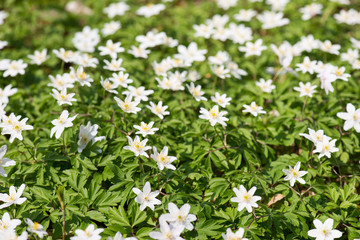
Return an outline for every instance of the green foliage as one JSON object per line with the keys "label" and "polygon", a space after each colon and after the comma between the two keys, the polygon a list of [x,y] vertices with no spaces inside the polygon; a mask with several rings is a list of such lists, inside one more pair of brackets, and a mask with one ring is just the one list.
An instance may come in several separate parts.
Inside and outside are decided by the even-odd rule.
{"label": "green foliage", "polygon": [[[10,186],[27,185],[23,195],[27,200],[22,204],[0,210],[0,215],[9,212],[12,218],[24,219],[29,218],[42,224],[49,234],[45,239],[62,239],[63,213],[67,240],[74,234],[75,229],[85,229],[90,223],[106,230],[102,234],[103,240],[119,231],[125,236],[135,236],[139,239],[149,239],[149,233],[158,229],[160,215],[168,212],[168,203],[172,202],[179,206],[188,203],[191,207],[190,213],[197,216],[193,231],[185,230],[182,236],[186,239],[221,239],[227,228],[235,230],[241,227],[246,229],[245,237],[252,239],[308,239],[307,230],[314,228],[313,219],[334,218],[334,226],[343,233],[342,239],[360,238],[360,199],[359,134],[352,130],[344,133],[342,120],[336,117],[336,113],[344,111],[346,104],[350,102],[359,107],[359,72],[332,55],[324,55],[318,50],[314,51],[313,58],[345,67],[351,75],[349,82],[338,81],[335,92],[328,95],[319,87],[302,112],[304,101],[293,89],[301,81],[314,81],[318,86],[320,82],[301,72],[298,77],[289,74],[281,75],[275,80],[276,89],[270,94],[261,92],[255,85],[255,80],[274,78],[264,69],[271,67],[280,68],[276,57],[269,48],[257,59],[245,58],[234,43],[194,37],[193,25],[202,23],[215,14],[226,14],[212,1],[173,0],[160,15],[147,19],[136,15],[134,11],[148,1],[127,1],[131,8],[128,15],[114,17],[122,23],[122,28],[114,34],[101,40],[100,45],[104,45],[107,39],[120,42],[127,49],[136,44],[135,36],[145,34],[152,29],[163,31],[186,46],[192,41],[198,42],[199,49],[208,49],[208,56],[214,56],[218,50],[228,51],[234,61],[249,74],[240,80],[232,77],[212,88],[216,77],[206,63],[194,63],[190,69],[199,71],[202,77],[199,81],[208,99],[217,91],[232,97],[231,105],[226,108],[228,120],[226,129],[218,124],[212,128],[206,120],[198,118],[200,107],[209,109],[213,102],[198,102],[187,92],[162,90],[157,85],[151,63],[175,54],[177,49],[160,46],[153,49],[147,60],[136,58],[126,53],[121,53],[124,67],[134,81],[133,85],[156,90],[149,99],[154,102],[162,101],[169,107],[170,115],[161,120],[154,115],[141,103],[142,112],[136,114],[123,114],[110,93],[104,91],[100,83],[100,76],[110,77],[111,73],[102,69],[104,57],[97,52],[92,55],[100,60],[99,68],[89,68],[88,72],[94,79],[92,86],[75,88],[77,102],[65,108],[73,115],[78,114],[73,127],[66,129],[60,139],[50,138],[51,121],[59,116],[63,109],[50,95],[49,76],[69,71],[70,63],[61,70],[61,62],[53,55],[41,66],[29,65],[24,76],[9,78],[0,77],[1,87],[11,84],[19,90],[11,99],[5,110],[29,118],[28,123],[35,129],[23,132],[24,143],[17,140],[10,144],[6,136],[0,136],[1,143],[8,146],[7,157],[17,161],[16,166],[6,168],[7,178],[1,177],[0,193],[7,193]],[[102,10],[112,1],[84,0],[83,3],[92,9],[94,14],[90,16],[67,13],[64,8],[67,1],[24,1],[6,0],[0,2],[0,8],[10,13],[5,24],[0,26],[0,40],[8,40],[9,46],[0,51],[0,58],[24,59],[35,50],[64,48],[75,50],[71,38],[85,26],[101,29],[110,20]],[[253,30],[253,39],[262,38],[267,46],[287,40],[293,44],[302,36],[312,33],[316,39],[327,40],[342,45],[342,52],[351,47],[349,36],[360,38],[359,27],[339,24],[331,17],[342,8],[333,3],[323,0],[323,14],[309,21],[302,21],[298,8],[304,6],[304,1],[296,0],[288,4],[284,12],[291,22],[283,27],[263,31],[257,20],[247,23]],[[169,155],[176,156],[175,171],[165,169],[161,172],[151,158],[137,157],[131,152],[122,148],[128,144],[126,134],[131,133],[135,137],[133,125],[152,120],[159,129],[155,135],[148,136],[148,145],[159,148],[169,146]],[[312,154],[312,143],[299,135],[309,129],[323,129],[325,134],[337,140],[336,145],[340,150],[329,159]],[[262,197],[253,213],[237,210],[237,205],[229,200],[236,195],[232,189],[242,184],[246,189],[257,186],[256,195]],[[148,208],[140,212],[132,187],[142,188],[148,180],[153,189],[162,191],[158,198],[163,202],[152,211]],[[106,140],[87,146],[82,153],[77,152],[80,126],[89,122],[100,125],[98,136],[105,136]],[[298,163],[309,173],[303,177],[307,184],[296,183],[291,189],[281,170]],[[241,1],[227,12],[231,19],[242,8],[252,8],[258,11],[269,9],[265,4]],[[269,113],[259,118],[242,113],[243,105],[255,101]],[[294,57],[293,64],[301,62],[303,57]],[[23,222],[18,232],[27,229]],[[277,109],[279,116],[268,114]],[[354,0],[353,9],[360,6]],[[276,195],[283,197],[274,201]]]}

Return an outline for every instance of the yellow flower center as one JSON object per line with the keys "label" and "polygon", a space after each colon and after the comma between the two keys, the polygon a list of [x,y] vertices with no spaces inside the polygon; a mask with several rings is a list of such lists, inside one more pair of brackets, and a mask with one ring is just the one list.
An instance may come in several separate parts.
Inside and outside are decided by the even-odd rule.
{"label": "yellow flower center", "polygon": [[86,73],[85,72],[81,72],[78,76],[80,80],[82,80],[86,79]]}
{"label": "yellow flower center", "polygon": [[168,163],[169,161],[169,160],[168,156],[161,156],[160,159],[161,162],[164,163]]}
{"label": "yellow flower center", "polygon": [[34,222],[33,229],[34,230],[38,230],[40,228],[40,224],[38,222]]}
{"label": "yellow flower center", "polygon": [[14,125],[13,128],[14,130],[19,131],[21,130],[21,125],[18,123]]}
{"label": "yellow flower center", "polygon": [[125,103],[123,106],[125,110],[129,110],[130,106],[128,103]]}

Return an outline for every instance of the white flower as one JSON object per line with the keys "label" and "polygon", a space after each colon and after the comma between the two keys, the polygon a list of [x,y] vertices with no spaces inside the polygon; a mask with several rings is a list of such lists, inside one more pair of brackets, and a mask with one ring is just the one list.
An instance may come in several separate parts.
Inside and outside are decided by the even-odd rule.
{"label": "white flower", "polygon": [[124,71],[126,70],[122,67],[121,67],[123,60],[122,58],[118,59],[112,58],[110,63],[109,61],[105,59],[104,61],[106,65],[105,67],[104,65],[104,69],[106,69],[112,71]]}
{"label": "white flower", "polygon": [[337,78],[337,76],[336,75],[332,73],[332,67],[325,67],[318,75],[318,76],[320,79],[321,85],[321,89],[324,89],[326,94],[330,93],[328,92],[333,92],[334,90],[333,85],[332,87],[332,82],[334,82]]}
{"label": "white flower", "polygon": [[165,145],[160,153],[159,154],[156,147],[154,145],[153,150],[154,154],[151,154],[151,158],[156,161],[158,166],[161,171],[162,169],[163,171],[164,167],[172,170],[176,170],[176,167],[171,164],[173,161],[177,160],[177,158],[173,156],[168,156],[168,147],[166,146]]}
{"label": "white flower", "polygon": [[262,111],[263,107],[259,106],[253,101],[250,105],[245,105],[244,103],[243,107],[246,109],[241,112],[248,112],[252,114],[252,115],[256,117],[259,114],[264,114],[267,112],[263,110]]}
{"label": "white flower", "polygon": [[10,64],[10,60],[8,59],[1,59],[0,62],[0,70],[3,71],[7,69],[9,64]]}
{"label": "white flower", "polygon": [[[354,9],[344,10],[346,9],[341,9],[339,14],[334,14],[334,17],[338,23],[345,23],[349,25],[352,25],[359,24],[360,22],[359,12]],[[342,0],[343,2],[346,0]],[[349,3],[349,1],[346,2]],[[339,1],[341,0],[337,0]]]}
{"label": "white flower", "polygon": [[246,76],[247,74],[247,72],[242,69],[240,69],[236,63],[232,61],[231,61],[227,63],[226,67],[235,78],[240,79],[241,79],[241,76]]}
{"label": "white flower", "polygon": [[151,51],[147,49],[144,46],[140,45],[139,47],[133,46],[130,47],[132,48],[128,50],[128,53],[133,55],[134,57],[138,58],[142,58],[147,59],[148,57],[148,53],[149,55]]}
{"label": "white flower", "polygon": [[302,51],[304,50],[308,52],[310,52],[314,49],[320,48],[319,47],[320,41],[315,39],[314,38],[312,34],[305,36],[301,37],[301,40],[299,44],[300,44]]}
{"label": "white flower", "polygon": [[162,216],[161,215],[159,219],[160,225],[160,232],[150,232],[149,235],[151,238],[161,240],[184,240],[184,238],[180,237],[180,235],[183,230],[184,229],[180,226],[173,226],[168,224]]}
{"label": "white flower", "polygon": [[248,41],[251,41],[253,38],[252,32],[251,28],[247,27],[246,28],[243,24],[237,25],[234,23],[230,23],[229,28],[229,34],[228,38],[232,40],[234,43],[243,44]]}
{"label": "white flower", "polygon": [[98,132],[98,127],[100,127],[96,124],[92,125],[91,124],[89,121],[86,126],[82,125],[80,127],[79,137],[78,144],[78,151],[80,154],[90,141],[93,143],[91,144],[93,144],[98,141],[105,140],[105,136],[103,136],[95,137]]}
{"label": "white flower", "polygon": [[115,236],[113,237],[115,238],[108,237],[107,240],[137,240],[137,238],[135,237],[127,237],[125,238],[121,236],[123,235],[119,232],[117,232]]}
{"label": "white flower", "polygon": [[79,51],[84,52],[93,52],[95,51],[95,47],[100,41],[100,36],[98,33],[99,29],[92,29],[88,26],[86,26],[81,30],[83,31],[75,33],[73,40],[72,41],[74,45]]}
{"label": "white flower", "polygon": [[16,163],[15,161],[8,158],[4,158],[4,154],[5,155],[7,150],[7,146],[5,145],[3,145],[0,149],[0,175],[4,177],[7,177],[7,175],[3,167],[13,166],[17,164]]}
{"label": "white flower", "polygon": [[151,186],[149,182],[146,182],[143,188],[143,192],[139,189],[134,187],[132,190],[137,196],[136,195],[135,202],[136,202],[140,204],[140,210],[142,211],[147,207],[154,211],[154,205],[157,205],[161,204],[161,201],[157,199],[156,198],[156,197],[160,192],[157,190],[153,192],[151,192]]}
{"label": "white flower", "polygon": [[305,84],[302,82],[300,82],[299,85],[299,87],[294,87],[294,90],[300,92],[300,97],[306,96],[311,97],[312,97],[312,94],[316,92],[315,88],[318,86],[312,86],[309,82]]}
{"label": "white flower", "polygon": [[[266,0],[266,3],[270,5],[271,5],[272,12],[273,11],[283,11],[285,7],[290,0]],[[258,0],[250,0],[254,2]]]}
{"label": "white flower", "polygon": [[20,205],[28,198],[23,197],[22,199],[21,196],[25,188],[25,184],[22,184],[18,189],[18,191],[16,191],[14,186],[11,186],[9,190],[9,194],[0,193],[0,201],[4,202],[4,203],[0,205],[0,209],[2,209],[11,206],[12,204],[16,204]]}
{"label": "white flower", "polygon": [[4,20],[8,17],[8,13],[3,10],[0,10],[0,25],[4,24]]}
{"label": "white flower", "polygon": [[316,3],[312,3],[307,5],[302,8],[299,9],[299,13],[300,11],[303,15],[302,16],[302,20],[308,20],[313,17],[313,16],[318,15],[322,13],[322,8],[324,7],[320,4]]}
{"label": "white flower", "polygon": [[105,36],[111,35],[113,34],[118,30],[121,28],[121,23],[118,21],[112,21],[108,23],[105,23],[103,29],[101,31],[104,37]]}
{"label": "white flower", "polygon": [[164,45],[172,48],[178,46],[178,40],[172,38],[168,36],[167,36],[165,32],[161,32],[157,34],[161,37],[160,38],[163,45]]}
{"label": "white flower", "polygon": [[243,238],[244,232],[245,232],[244,228],[240,228],[234,233],[232,232],[230,228],[227,228],[226,234],[222,233],[222,236],[224,240],[248,240],[248,238]]}
{"label": "white flower", "polygon": [[154,15],[158,15],[161,11],[165,9],[165,5],[161,4],[150,4],[152,3],[148,4],[139,8],[136,12],[137,15],[140,15],[145,17],[148,18]]}
{"label": "white flower", "polygon": [[43,49],[40,53],[40,51],[36,51],[35,50],[34,55],[28,55],[28,59],[29,58],[32,60],[31,63],[34,64],[40,65],[45,61],[48,59],[47,53],[47,49]]}
{"label": "white flower", "polygon": [[118,94],[119,93],[115,90],[118,86],[119,85],[114,82],[110,81],[109,79],[105,79],[105,81],[101,76],[101,78],[100,82],[103,88],[107,91],[111,93],[112,93]]}
{"label": "white flower", "polygon": [[299,63],[295,65],[299,68],[294,69],[297,71],[302,71],[300,72],[305,73],[307,72],[311,74],[313,74],[315,70],[316,66],[317,68],[316,62],[318,61],[311,61],[309,57],[307,56],[306,56],[303,61],[302,63]]}
{"label": "white flower", "polygon": [[9,97],[13,95],[18,92],[16,91],[19,89],[15,88],[12,88],[12,85],[11,84],[7,85],[4,89],[0,88],[0,105],[5,104],[7,104],[9,101]]}
{"label": "white flower", "polygon": [[311,141],[316,145],[318,144],[316,143],[322,142],[325,135],[324,136],[324,132],[323,130],[319,130],[315,132],[313,129],[308,128],[309,132],[309,134],[301,133],[299,135],[304,137]]}
{"label": "white flower", "polygon": [[222,28],[216,28],[214,29],[212,39],[217,40],[223,41],[223,42],[230,38],[231,33],[230,29],[221,27]]}
{"label": "white flower", "polygon": [[218,6],[223,9],[226,10],[230,8],[231,7],[237,6],[236,5],[238,0],[216,0]]}
{"label": "white flower", "polygon": [[[173,68],[173,60],[171,59],[164,59],[159,63],[158,64],[155,60],[152,64],[154,70],[156,75],[160,75],[165,76],[170,69]],[[185,60],[179,59],[182,61],[187,61]]]}
{"label": "white flower", "polygon": [[39,223],[38,222],[34,222],[30,219],[28,217],[25,221],[28,225],[28,226],[27,230],[32,233],[36,233],[41,239],[42,237],[43,239],[44,235],[48,235],[48,233],[47,232],[43,230],[43,226]]}
{"label": "white flower", "polygon": [[11,61],[5,66],[7,67],[3,75],[3,77],[5,77],[9,76],[13,77],[19,74],[22,75],[26,74],[25,73],[25,69],[28,65],[21,60],[13,60],[15,61]]}
{"label": "white flower", "polygon": [[186,229],[191,231],[194,228],[191,222],[195,221],[197,219],[195,215],[193,214],[189,214],[190,210],[190,206],[189,204],[185,204],[179,209],[174,203],[170,202],[168,206],[169,213],[163,214],[162,216],[164,220],[168,222],[173,226],[178,226]]}
{"label": "white flower", "polygon": [[71,101],[72,102],[77,100],[76,99],[72,97],[76,94],[74,93],[67,93],[67,89],[65,88],[60,91],[62,92],[60,92],[55,89],[52,90],[53,93],[49,93],[57,100],[57,102],[60,106],[65,104],[72,105]]}
{"label": "white flower", "polygon": [[234,15],[234,19],[238,21],[242,21],[249,22],[255,15],[256,17],[257,12],[252,9],[240,9],[239,13]]}
{"label": "white flower", "polygon": [[113,3],[108,6],[109,7],[104,8],[103,12],[108,15],[109,18],[114,18],[114,17],[119,15],[120,16],[124,15],[126,11],[127,11],[131,8],[124,2],[119,2],[117,3]]}
{"label": "white flower", "polygon": [[186,61],[194,62],[195,61],[200,61],[200,62],[205,60],[205,56],[204,56],[207,52],[207,50],[205,49],[199,50],[196,42],[191,42],[188,47],[182,46],[184,45],[179,45],[177,49],[178,50],[178,54],[175,55],[175,58],[178,58],[183,60]]}
{"label": "white flower", "polygon": [[129,76],[129,74],[125,73],[122,71],[118,72],[120,73],[114,73],[111,75],[113,76],[108,79],[110,80],[116,84],[117,84],[125,88],[127,88],[129,84],[133,82],[133,80],[128,78]]}
{"label": "white flower", "polygon": [[221,95],[217,92],[216,91],[215,96],[211,96],[211,100],[217,104],[224,108],[228,105],[230,105],[230,101],[233,99],[231,97],[227,97],[227,95],[225,94]]}
{"label": "white flower", "polygon": [[154,93],[154,91],[152,90],[145,90],[145,87],[141,86],[137,88],[136,88],[132,86],[128,86],[128,91],[125,91],[121,94],[130,95],[134,96],[135,100],[136,101],[140,102],[141,101],[148,101],[148,97],[147,96]]}
{"label": "white flower", "polygon": [[51,129],[50,137],[51,139],[55,132],[55,138],[58,139],[59,139],[61,135],[65,128],[67,128],[73,126],[72,120],[73,121],[76,117],[77,115],[74,116],[69,118],[69,112],[66,110],[64,110],[58,119],[54,119],[51,123],[55,126]]}
{"label": "white flower", "polygon": [[67,63],[73,61],[75,54],[73,51],[69,51],[64,49],[65,48],[60,48],[60,50],[58,50],[54,49],[53,52],[55,55],[63,61]]}
{"label": "white flower", "polygon": [[208,19],[206,20],[206,24],[211,25],[215,26],[213,27],[216,28],[224,28],[224,27],[229,20],[229,16],[225,14],[226,15],[221,15],[223,16],[216,14],[218,15],[214,15],[212,19]]}
{"label": "white flower", "polygon": [[201,25],[193,25],[195,32],[194,36],[197,37],[203,37],[207,39],[211,38],[210,37],[214,32],[214,27],[211,25],[203,24],[199,24]]}
{"label": "white flower", "polygon": [[281,12],[264,11],[263,13],[258,15],[257,17],[262,23],[262,28],[265,29],[269,29],[281,26],[286,25],[290,22],[289,19],[285,18],[283,18],[283,13]]}
{"label": "white flower", "polygon": [[7,41],[6,41],[0,41],[0,49],[2,49],[9,44],[8,43]]}
{"label": "white flower", "polygon": [[341,52],[340,57],[342,61],[346,61],[350,63],[351,64],[356,61],[359,57],[359,50],[357,49],[348,49],[346,53],[342,53]]}
{"label": "white flower", "polygon": [[76,80],[81,84],[79,85],[83,86],[85,85],[89,87],[91,86],[91,82],[93,82],[93,78],[92,80],[89,75],[85,72],[83,67],[81,65],[76,71]]}
{"label": "white flower", "polygon": [[72,240],[100,240],[101,238],[100,233],[104,231],[105,230],[101,228],[95,229],[95,225],[91,224],[84,230],[79,229],[75,230],[76,236],[69,238]]}
{"label": "white flower", "polygon": [[18,219],[13,219],[11,220],[9,213],[5,212],[3,215],[1,220],[0,221],[0,232],[13,231],[15,230],[17,226],[21,224],[21,221]]}
{"label": "white flower", "polygon": [[0,239],[13,240],[28,240],[28,233],[25,231],[24,230],[20,236],[17,236],[16,232],[14,231],[3,231],[5,232],[0,232]]}
{"label": "white flower", "polygon": [[240,52],[245,52],[245,57],[254,56],[252,55],[260,56],[262,51],[267,49],[267,47],[262,45],[263,41],[262,39],[259,39],[255,41],[255,43],[250,42],[246,42],[245,47],[242,47],[242,46],[238,48]]}
{"label": "white flower", "polygon": [[4,122],[0,124],[0,128],[1,126],[3,129],[1,133],[2,135],[9,134],[11,135],[9,141],[11,143],[13,142],[15,138],[17,138],[22,141],[23,139],[22,135],[22,131],[27,130],[32,130],[34,126],[28,125],[26,123],[28,119],[29,118],[25,118],[20,121],[19,121],[21,118],[20,114],[19,116],[15,116],[12,112],[8,118],[8,122]]}
{"label": "white flower", "polygon": [[320,48],[322,51],[337,55],[339,55],[339,51],[341,47],[341,46],[337,44],[333,44],[328,40],[327,40],[322,43],[320,43]]}
{"label": "white flower", "polygon": [[352,44],[353,47],[357,49],[360,49],[360,41],[352,37],[351,36],[350,40]]}
{"label": "white flower", "polygon": [[225,51],[218,51],[216,55],[208,57],[209,63],[215,65],[222,65],[230,61],[231,60],[230,57],[229,53]]}
{"label": "white flower", "polygon": [[146,135],[151,135],[155,134],[156,131],[160,129],[158,128],[153,128],[154,123],[153,121],[148,124],[141,122],[140,126],[138,125],[134,125],[133,127],[138,130],[135,134],[140,134],[144,137],[146,137]]}
{"label": "white flower", "polygon": [[141,110],[142,109],[136,106],[141,102],[134,100],[133,102],[132,99],[132,95],[127,95],[124,101],[123,101],[117,97],[114,97],[114,98],[118,105],[124,112],[128,113],[132,113],[136,114],[137,112]]}
{"label": "white flower", "polygon": [[347,112],[341,112],[337,113],[337,117],[341,118],[341,119],[345,120],[344,127],[345,132],[353,127],[356,131],[356,132],[360,132],[360,109],[355,109],[354,105],[350,103],[349,102],[346,106],[346,108]]}
{"label": "white flower", "polygon": [[348,79],[351,75],[347,73],[345,73],[345,67],[334,67],[332,70],[333,73],[336,77],[336,79],[340,79],[344,81],[348,81]]}
{"label": "white flower", "polygon": [[85,53],[81,53],[83,54],[77,54],[77,55],[74,60],[74,63],[78,64],[79,66],[86,67],[90,67],[95,68],[99,62],[97,58],[94,57],[89,54]]}
{"label": "white flower", "polygon": [[69,77],[65,77],[68,76],[64,74],[64,75],[57,74],[56,77],[54,77],[51,75],[49,75],[49,77],[51,81],[52,82],[46,85],[54,88],[60,91],[67,88],[71,88],[74,87],[73,83],[71,82]]}
{"label": "white flower", "polygon": [[154,31],[149,31],[145,36],[143,35],[139,35],[136,37],[136,41],[140,43],[140,47],[145,48],[158,46],[158,45],[162,44],[162,36],[158,34]]}
{"label": "white flower", "polygon": [[191,81],[190,85],[186,85],[189,91],[195,99],[196,101],[200,101],[202,100],[206,101],[208,100],[204,97],[203,96],[204,92],[202,91],[201,90],[201,85],[199,85],[195,87],[194,83],[192,82]]}
{"label": "white flower", "polygon": [[331,138],[327,136],[324,136],[322,141],[317,143],[316,146],[315,151],[314,149],[313,153],[320,153],[319,156],[319,158],[323,157],[324,155],[328,157],[329,158],[331,157],[331,153],[340,151],[339,150],[339,149],[335,147],[335,145],[336,139],[331,140]]}
{"label": "white flower", "polygon": [[333,219],[329,218],[323,223],[320,220],[316,219],[313,222],[316,228],[308,231],[308,236],[316,238],[316,240],[332,240],[335,238],[339,238],[343,235],[342,234],[339,230],[333,230],[333,223],[334,223]]}
{"label": "white flower", "polygon": [[270,79],[266,80],[266,81],[262,78],[260,78],[260,81],[256,82],[256,85],[261,88],[262,91],[267,93],[271,93],[272,90],[275,89],[275,85],[272,85],[272,80]]}
{"label": "white flower", "polygon": [[279,60],[281,60],[287,57],[289,57],[295,55],[292,49],[293,47],[288,41],[284,41],[278,48],[275,44],[271,44],[270,46],[274,53],[278,56]]}
{"label": "white flower", "polygon": [[123,47],[121,47],[121,42],[117,42],[115,43],[111,40],[107,40],[106,45],[107,46],[102,46],[98,47],[101,56],[108,55],[112,58],[117,58],[117,54],[125,51]]}
{"label": "white flower", "polygon": [[163,107],[162,105],[162,101],[159,101],[158,104],[154,104],[154,103],[150,101],[150,106],[146,106],[147,108],[151,110],[151,112],[158,116],[161,119],[163,119],[165,115],[169,115],[171,113],[165,110],[169,107],[165,105]]}
{"label": "white flower", "polygon": [[136,136],[133,141],[132,138],[128,136],[127,137],[129,145],[122,148],[132,151],[135,155],[136,156],[144,156],[148,158],[149,157],[147,153],[145,152],[150,149],[152,148],[150,146],[146,146],[148,139],[145,139],[142,141],[141,142],[139,136]]}
{"label": "white flower", "polygon": [[218,123],[224,126],[227,126],[226,122],[224,122],[229,120],[229,119],[223,116],[227,114],[227,111],[219,111],[219,107],[218,105],[214,105],[209,111],[204,108],[200,108],[200,112],[201,114],[199,117],[199,118],[207,120],[209,120],[211,126],[215,126],[216,123]]}
{"label": "white flower", "polygon": [[306,172],[308,171],[300,171],[300,162],[297,162],[293,169],[290,165],[289,168],[290,169],[282,169],[282,170],[286,175],[285,179],[283,180],[289,180],[290,182],[290,186],[294,186],[294,183],[297,181],[301,183],[301,184],[305,184],[305,182],[301,177],[308,173]]}
{"label": "white flower", "polygon": [[211,66],[211,70],[215,73],[215,75],[222,79],[229,78],[230,76],[230,70],[224,67],[226,66],[223,65],[213,65],[215,66]]}
{"label": "white flower", "polygon": [[249,213],[252,212],[252,207],[258,207],[258,205],[256,202],[260,200],[262,198],[258,196],[254,196],[254,194],[257,188],[256,187],[252,187],[249,191],[246,190],[243,185],[240,185],[239,189],[235,188],[233,188],[234,193],[235,191],[236,197],[231,198],[230,202],[235,202],[239,203],[238,206],[238,211],[242,211],[245,207]]}

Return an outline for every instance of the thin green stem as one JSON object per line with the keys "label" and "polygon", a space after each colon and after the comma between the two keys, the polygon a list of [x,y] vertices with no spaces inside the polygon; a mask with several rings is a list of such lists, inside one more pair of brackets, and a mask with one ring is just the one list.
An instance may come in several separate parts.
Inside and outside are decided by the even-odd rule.
{"label": "thin green stem", "polygon": [[62,61],[61,66],[61,73],[65,72],[64,71],[64,67],[65,63],[66,62]]}
{"label": "thin green stem", "polygon": [[301,118],[302,121],[303,119],[303,118],[305,107],[307,102],[308,96],[306,96],[302,109]]}
{"label": "thin green stem", "polygon": [[65,137],[65,130],[63,134],[63,139],[64,151],[64,155],[67,156],[67,147]]}
{"label": "thin green stem", "polygon": [[283,68],[282,66],[276,73],[274,77],[273,78],[273,82],[275,82],[275,81],[281,72],[282,72]]}
{"label": "thin green stem", "polygon": [[27,150],[30,155],[31,155],[35,162],[36,160],[37,162],[37,160],[34,154],[32,154],[28,147],[24,142],[24,140],[21,140],[21,141]]}
{"label": "thin green stem", "polygon": [[222,143],[226,151],[226,157],[228,161],[228,152],[226,144],[224,140],[224,139],[221,138],[217,130],[215,125],[214,124],[214,129],[216,133],[217,137],[218,136]]}

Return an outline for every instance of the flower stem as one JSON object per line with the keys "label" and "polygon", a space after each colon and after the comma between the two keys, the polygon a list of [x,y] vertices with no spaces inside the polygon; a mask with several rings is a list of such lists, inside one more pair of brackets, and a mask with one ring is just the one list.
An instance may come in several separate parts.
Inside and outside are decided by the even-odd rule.
{"label": "flower stem", "polygon": [[61,73],[65,72],[64,71],[64,67],[65,63],[66,62],[62,61],[61,66]]}
{"label": "flower stem", "polygon": [[63,139],[64,151],[64,155],[67,156],[67,147],[65,137],[65,130],[63,134]]}
{"label": "flower stem", "polygon": [[225,138],[223,134],[223,138],[221,138],[217,130],[215,125],[214,124],[214,128],[217,135],[221,141],[226,151],[226,156],[227,162],[229,160],[228,157],[228,152],[226,144],[224,140],[225,140]]}
{"label": "flower stem", "polygon": [[140,167],[140,168],[143,173],[145,173],[143,164],[140,156],[138,156],[138,160]]}
{"label": "flower stem", "polygon": [[37,162],[37,160],[34,154],[32,154],[28,147],[24,142],[24,140],[21,140],[21,141],[27,150],[30,155],[31,155],[35,162],[36,160]]}
{"label": "flower stem", "polygon": [[275,81],[283,69],[283,67],[281,67],[276,73],[273,78],[273,82],[275,83]]}
{"label": "flower stem", "polygon": [[302,121],[303,119],[303,118],[305,107],[307,102],[308,96],[306,96],[302,109],[301,118]]}

